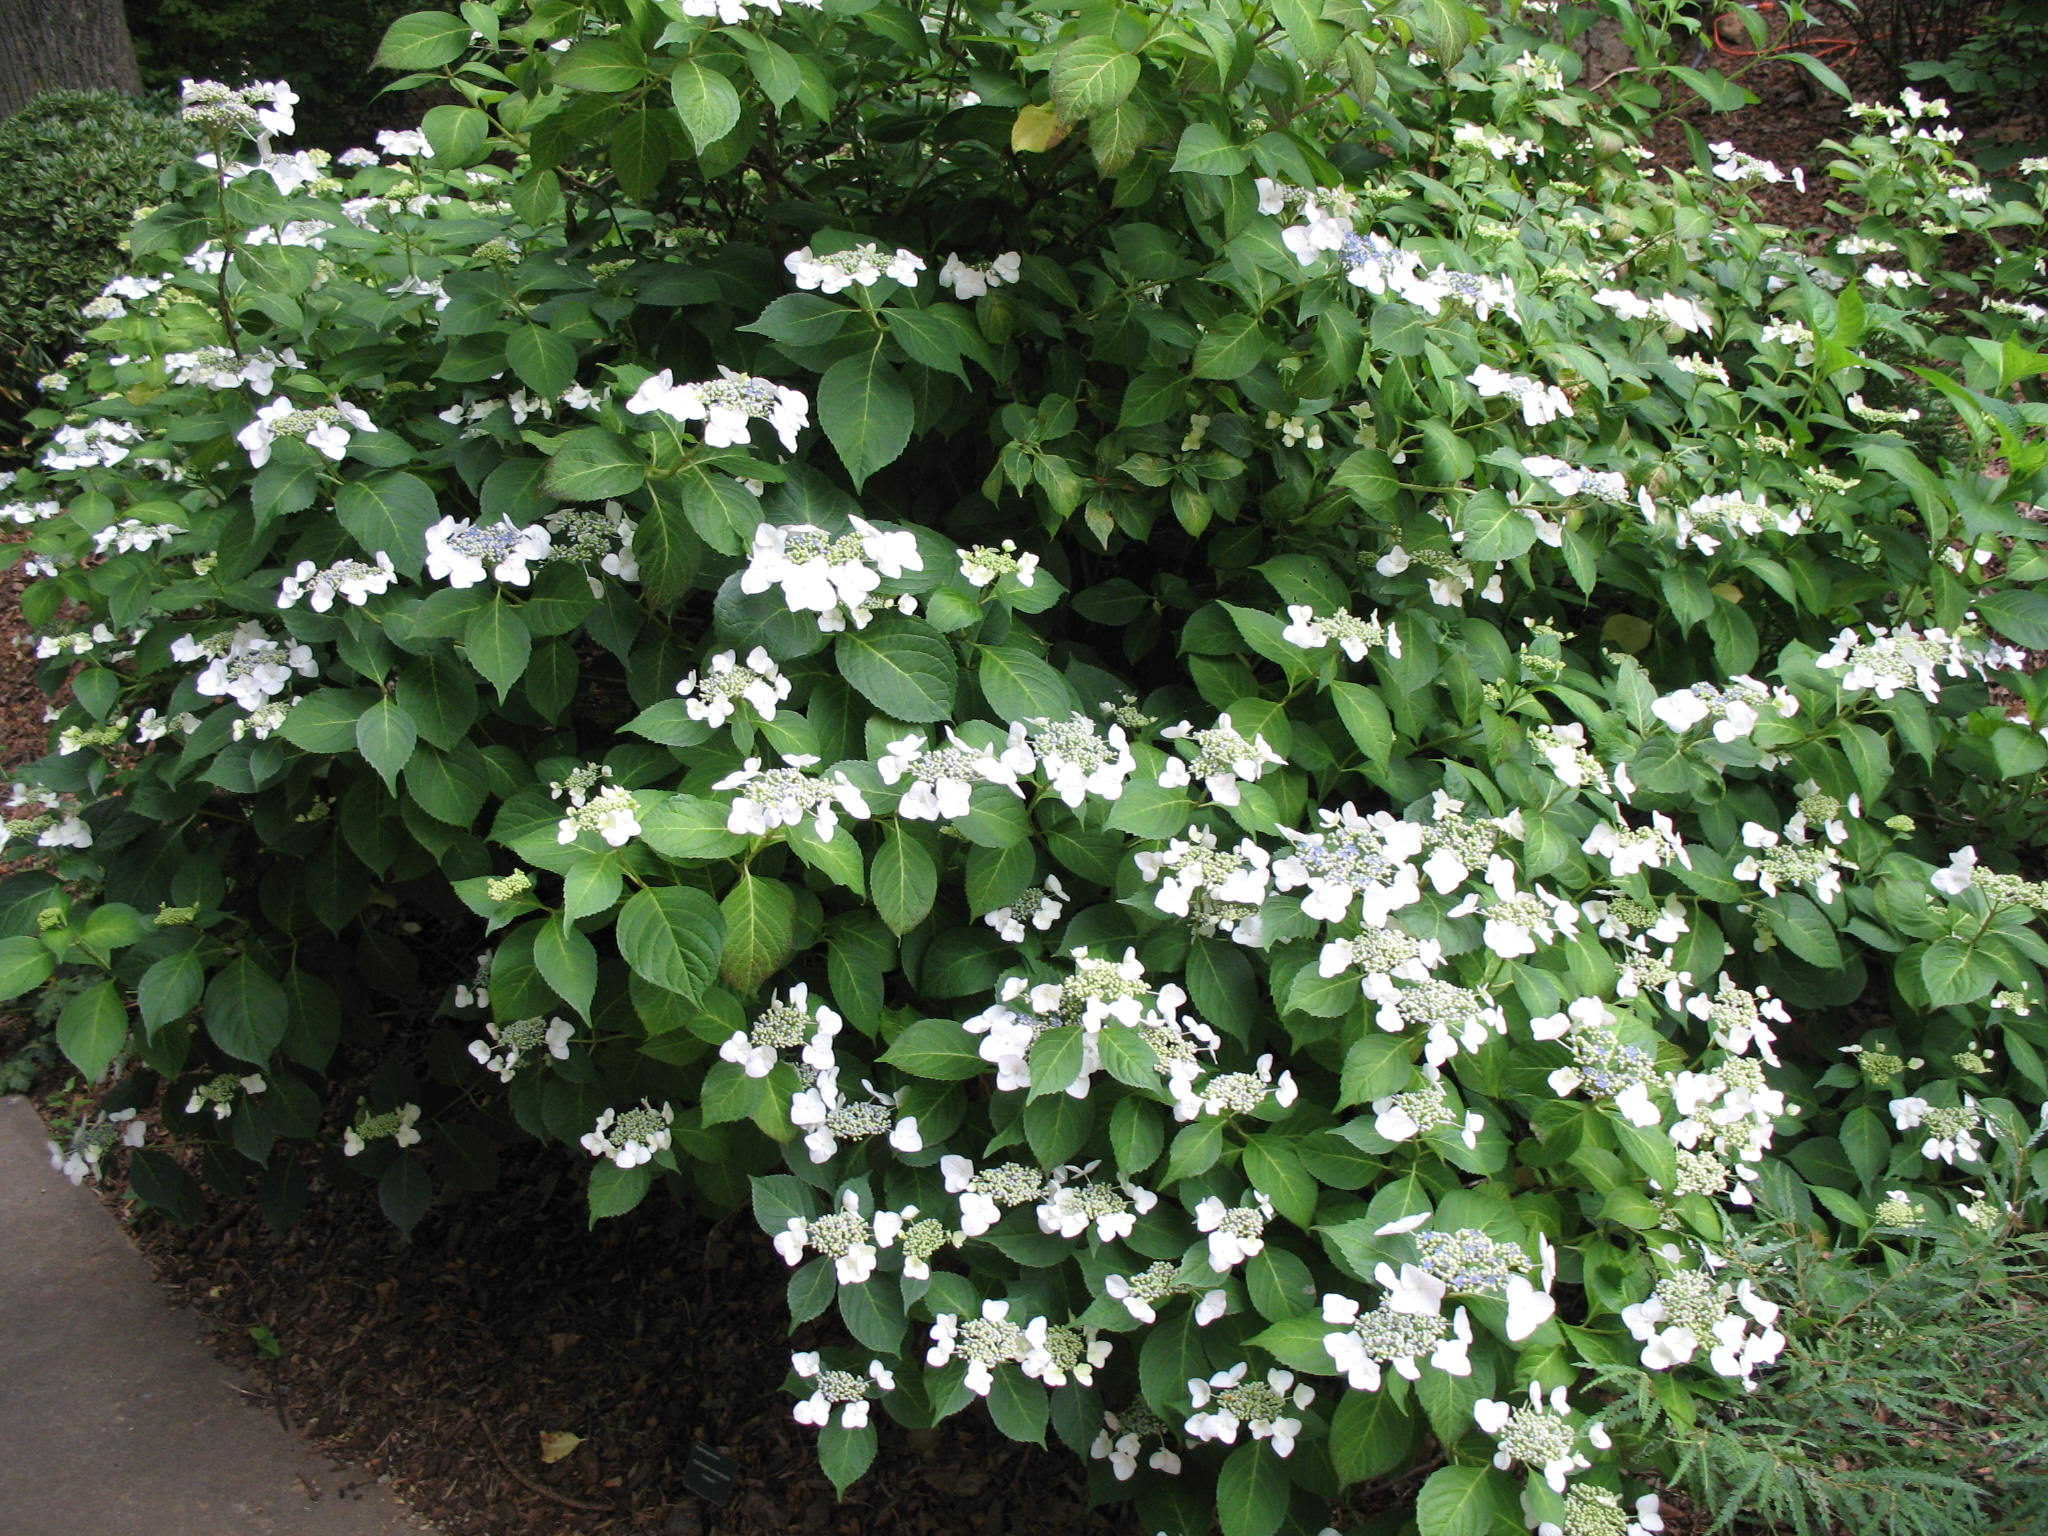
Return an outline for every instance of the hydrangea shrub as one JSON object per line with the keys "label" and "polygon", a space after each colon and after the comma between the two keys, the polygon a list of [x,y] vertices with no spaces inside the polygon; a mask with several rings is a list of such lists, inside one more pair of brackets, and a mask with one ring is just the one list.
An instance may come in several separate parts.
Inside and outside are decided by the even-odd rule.
{"label": "hydrangea shrub", "polygon": [[[184,98],[212,147],[146,217],[36,464],[13,483],[56,728],[7,832],[50,864],[0,885],[0,983],[59,991],[61,1047],[90,1079],[134,1062],[113,1099],[286,1221],[306,1195],[306,1154],[375,1179],[390,1218],[410,1229],[440,1191],[488,1186],[506,1140],[545,1139],[587,1164],[592,1220],[627,1212],[655,1188],[755,1216],[789,1267],[794,1409],[841,1488],[876,1457],[879,1427],[984,1411],[1011,1438],[1065,1443],[1147,1531],[1316,1532],[1365,1485],[1431,1466],[1409,1513],[1425,1536],[1655,1531],[1667,1445],[1603,1414],[1628,1389],[1688,1426],[1744,1393],[1787,1344],[1768,1278],[1732,1264],[1759,1209],[1881,1259],[1892,1206],[1975,1225],[2038,1203],[2045,887],[2029,879],[2048,704],[2026,651],[2048,647],[2034,292],[2041,181],[1985,183],[1927,100],[1858,107],[1829,173],[1862,214],[1856,236],[1820,253],[1761,221],[1749,193],[1782,169],[1704,141],[1691,172],[1646,169],[1634,136],[1681,83],[1731,101],[1740,88],[1659,63],[1659,37],[1630,9],[1643,69],[1594,95],[1569,44],[1592,13],[1288,0],[1040,9],[612,1],[408,15],[382,58],[464,98],[368,151],[288,154],[289,88],[191,83]],[[177,1217],[202,1198],[184,1164],[146,1144],[129,1161],[137,1196]]]}

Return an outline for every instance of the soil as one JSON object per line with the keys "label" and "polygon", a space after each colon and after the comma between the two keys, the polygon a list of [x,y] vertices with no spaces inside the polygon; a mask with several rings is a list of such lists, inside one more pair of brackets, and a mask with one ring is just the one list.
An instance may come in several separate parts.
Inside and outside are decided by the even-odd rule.
{"label": "soil", "polygon": [[[220,1354],[259,1373],[277,1416],[400,1493],[451,1536],[758,1536],[786,1532],[1108,1536],[1128,1523],[1087,1507],[1087,1477],[1072,1455],[1011,1444],[970,1411],[931,1431],[909,1433],[884,1420],[877,1466],[840,1505],[814,1463],[813,1432],[792,1422],[784,1386],[791,1349],[814,1346],[812,1325],[786,1333],[785,1269],[747,1215],[711,1222],[660,1196],[587,1232],[580,1180],[558,1154],[530,1148],[508,1152],[497,1191],[435,1208],[406,1243],[384,1221],[369,1190],[315,1182],[304,1220],[282,1237],[267,1230],[253,1201],[223,1203],[191,1230],[145,1219],[133,1233],[166,1282],[212,1323]],[[1761,189],[1759,199],[1785,225],[1834,224],[1821,141],[1845,134],[1844,106],[1791,62],[1749,60],[1744,77],[1760,104],[1723,116],[1693,105],[1662,124],[1653,143],[1664,164],[1691,163],[1683,124],[1809,175],[1803,194],[1789,182]],[[18,571],[0,575],[0,760],[19,764],[40,755],[46,739],[34,662],[20,635]],[[1823,5],[1803,40],[1866,99],[1885,99],[1893,87],[1882,59],[1832,40],[1856,37],[1843,11]],[[2048,138],[2040,113],[2019,107],[1993,122],[1958,117],[1973,142],[2036,143]],[[691,1492],[684,1469],[698,1446],[730,1459],[737,1479],[725,1504]],[[542,1462],[540,1435],[562,1431],[583,1439],[558,1462]],[[0,1027],[0,1064],[27,1036],[20,1024]],[[1594,47],[1588,70],[1624,69],[1627,57]],[[1667,1505],[1667,1531],[1682,1536],[1695,1523]],[[1713,61],[1729,71],[1745,65],[1725,51]]]}

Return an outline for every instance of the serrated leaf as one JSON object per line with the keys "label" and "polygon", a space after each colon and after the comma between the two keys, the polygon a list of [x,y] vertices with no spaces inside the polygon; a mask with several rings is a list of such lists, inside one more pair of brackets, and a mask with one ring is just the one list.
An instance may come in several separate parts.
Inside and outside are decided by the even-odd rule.
{"label": "serrated leaf", "polygon": [[840,634],[833,650],[841,675],[879,711],[897,720],[926,724],[952,718],[958,671],[950,644],[926,626],[911,619],[882,617],[863,629]]}
{"label": "serrated leaf", "polygon": [[398,1158],[387,1167],[379,1180],[379,1205],[386,1217],[403,1234],[409,1235],[430,1208],[432,1193],[432,1179],[423,1164],[414,1156],[406,1155]]}
{"label": "serrated leaf", "polygon": [[869,873],[869,885],[875,909],[892,932],[900,936],[918,925],[930,910],[937,892],[937,869],[928,850],[900,826],[892,827],[873,859]]}
{"label": "serrated leaf", "polygon": [[276,980],[245,955],[234,959],[217,974],[205,992],[205,1021],[208,1035],[224,1052],[242,1061],[262,1065],[284,1040],[291,1022],[287,996]]}
{"label": "serrated leaf", "polygon": [[595,950],[589,938],[557,914],[550,917],[541,927],[535,937],[533,955],[542,980],[586,1021],[592,1017],[598,969]]}
{"label": "serrated leaf", "polygon": [[1139,59],[1109,36],[1098,35],[1075,39],[1062,47],[1053,59],[1050,80],[1052,103],[1063,118],[1073,121],[1105,111],[1123,101],[1135,89],[1140,73]]}
{"label": "serrated leaf", "polygon": [[567,501],[599,501],[627,496],[646,483],[646,460],[623,439],[601,428],[591,427],[563,434],[542,476],[542,488],[548,495]]}
{"label": "serrated leaf", "polygon": [[956,1021],[933,1018],[916,1021],[899,1035],[881,1058],[886,1063],[911,1076],[937,1081],[959,1081],[981,1076],[990,1065],[979,1056],[979,1040]]}
{"label": "serrated leaf", "polygon": [[751,993],[785,964],[793,951],[796,914],[796,895],[783,881],[760,878],[746,871],[719,905],[727,929],[720,972],[738,993]]}
{"label": "serrated leaf", "polygon": [[739,96],[732,83],[725,75],[696,59],[686,57],[678,61],[670,80],[671,99],[695,150],[699,155],[730,132],[739,120],[742,108]]}
{"label": "serrated leaf", "polygon": [[335,496],[335,516],[367,557],[386,552],[397,570],[406,576],[418,578],[424,568],[425,534],[439,517],[438,500],[430,487],[416,476],[403,471],[371,475],[345,484]]}
{"label": "serrated leaf", "polygon": [[519,379],[536,394],[547,400],[557,399],[575,383],[577,356],[575,345],[558,333],[540,324],[529,322],[518,325],[508,336],[506,342],[507,362]]}
{"label": "serrated leaf", "polygon": [[621,955],[635,972],[653,984],[692,1002],[716,979],[725,939],[723,913],[708,894],[688,886],[645,887],[628,899],[617,920],[617,942]]}
{"label": "serrated leaf", "polygon": [[0,1000],[10,1000],[43,984],[55,970],[55,957],[38,938],[17,935],[0,941]]}
{"label": "serrated leaf", "polygon": [[896,369],[883,357],[879,336],[868,350],[833,363],[820,379],[817,398],[818,422],[833,445],[857,490],[874,472],[897,459],[908,444],[916,413],[911,394]]}
{"label": "serrated leaf", "polygon": [[592,1228],[600,1220],[625,1214],[638,1206],[652,1187],[654,1168],[649,1164],[643,1163],[624,1169],[609,1158],[601,1158],[593,1166],[587,1192],[588,1223]]}
{"label": "serrated leaf", "polygon": [[358,750],[377,772],[392,793],[396,794],[398,775],[412,756],[418,742],[418,730],[410,715],[392,699],[380,700],[360,715],[355,723],[355,743]]}
{"label": "serrated leaf", "polygon": [[127,1041],[129,1023],[121,986],[110,978],[75,994],[65,1005],[57,1022],[56,1037],[60,1050],[89,1084],[98,1082]]}
{"label": "serrated leaf", "polygon": [[425,11],[402,16],[392,23],[382,39],[374,63],[385,68],[399,70],[435,69],[460,57],[468,49],[472,28],[460,16],[440,11]]}
{"label": "serrated leaf", "polygon": [[495,686],[501,701],[526,670],[532,654],[532,637],[517,608],[495,592],[490,599],[472,612],[464,632],[464,649],[474,668]]}
{"label": "serrated leaf", "polygon": [[1012,646],[985,646],[978,649],[979,664],[976,675],[985,697],[1000,719],[1013,722],[1039,718],[1064,719],[1079,706],[1076,695],[1066,679],[1034,653]]}
{"label": "serrated leaf", "polygon": [[1290,1481],[1286,1463],[1266,1444],[1255,1439],[1234,1449],[1220,1471],[1217,1486],[1217,1511],[1223,1536],[1273,1536],[1286,1516]]}

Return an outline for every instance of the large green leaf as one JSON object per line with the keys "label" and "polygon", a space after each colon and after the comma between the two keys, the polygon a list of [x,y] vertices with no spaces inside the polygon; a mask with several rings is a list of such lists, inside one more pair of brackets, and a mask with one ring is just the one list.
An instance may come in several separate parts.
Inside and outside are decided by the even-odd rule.
{"label": "large green leaf", "polygon": [[396,792],[398,775],[412,756],[418,741],[418,730],[410,715],[392,699],[386,698],[367,709],[355,722],[356,747],[384,781],[389,791]]}
{"label": "large green leaf", "polygon": [[883,357],[879,336],[875,344],[861,353],[835,361],[820,379],[817,402],[819,423],[837,451],[856,489],[876,471],[898,458],[907,446],[916,414],[911,393],[894,367]]}
{"label": "large green leaf", "polygon": [[550,917],[540,928],[534,940],[534,960],[548,986],[586,1020],[591,1018],[595,995],[598,965],[594,946],[588,937],[557,914]]}
{"label": "large green leaf", "polygon": [[621,955],[632,969],[648,981],[687,1000],[695,1000],[716,978],[725,943],[725,918],[709,894],[688,886],[646,887],[627,900],[617,920],[617,941]]}
{"label": "large green leaf", "polygon": [[574,344],[559,333],[535,322],[527,322],[514,328],[506,339],[506,361],[520,380],[537,395],[549,400],[559,397],[575,382],[577,355]]}
{"label": "large green leaf", "polygon": [[1004,720],[1014,722],[1037,718],[1064,719],[1078,706],[1073,689],[1061,675],[1038,656],[1015,646],[985,646],[980,649],[977,679],[991,708]]}
{"label": "large green leaf", "polygon": [[37,938],[29,936],[17,936],[0,940],[0,1000],[13,999],[43,984],[55,970],[55,959],[48,947]]}
{"label": "large green leaf", "polygon": [[671,99],[698,155],[725,136],[738,123],[742,109],[738,94],[731,81],[723,74],[697,59],[686,57],[678,61],[670,80]]}
{"label": "large green leaf", "polygon": [[127,1041],[129,1022],[122,990],[118,982],[107,979],[76,994],[65,1005],[58,1019],[56,1036],[59,1047],[89,1084],[98,1082]]}
{"label": "large green leaf", "polygon": [[894,934],[902,935],[918,924],[930,910],[937,891],[937,868],[923,844],[899,825],[890,829],[872,863],[868,878],[876,911]]}
{"label": "large green leaf", "polygon": [[864,628],[840,634],[833,653],[841,675],[879,710],[895,719],[923,724],[952,718],[958,673],[952,650],[947,641],[918,620],[885,615]]}
{"label": "large green leaf", "polygon": [[797,903],[795,893],[783,881],[761,878],[750,871],[743,873],[720,905],[726,929],[721,975],[737,991],[748,994],[782,967],[793,951]]}
{"label": "large green leaf", "polygon": [[1115,106],[1133,93],[1140,75],[1139,58],[1108,35],[1081,37],[1063,46],[1053,59],[1050,82],[1052,102],[1062,116],[1070,120],[1092,116]]}
{"label": "large green leaf", "polygon": [[366,555],[388,554],[395,568],[406,576],[418,578],[424,567],[425,534],[439,516],[437,498],[426,482],[407,472],[376,473],[345,484],[335,496],[335,516]]}
{"label": "large green leaf", "polygon": [[420,70],[435,69],[460,57],[470,45],[472,27],[461,17],[444,11],[424,11],[403,16],[394,21],[384,35],[374,62],[381,67],[399,70]]}
{"label": "large green leaf", "polygon": [[1217,1509],[1223,1536],[1273,1536],[1286,1516],[1290,1481],[1286,1462],[1266,1443],[1254,1440],[1233,1449],[1217,1480]]}
{"label": "large green leaf", "polygon": [[285,992],[274,979],[245,954],[228,963],[214,978],[205,993],[205,1021],[208,1034],[223,1051],[239,1060],[263,1065],[284,1039],[291,1021]]}

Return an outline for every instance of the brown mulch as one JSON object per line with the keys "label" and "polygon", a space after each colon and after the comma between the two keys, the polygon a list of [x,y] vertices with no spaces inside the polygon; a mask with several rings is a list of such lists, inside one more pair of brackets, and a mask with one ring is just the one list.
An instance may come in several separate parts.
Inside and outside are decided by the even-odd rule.
{"label": "brown mulch", "polygon": [[[405,1243],[382,1217],[370,1190],[316,1187],[301,1224],[279,1237],[248,1202],[227,1205],[191,1231],[149,1220],[134,1234],[164,1281],[216,1328],[216,1350],[259,1376],[280,1419],[391,1487],[450,1536],[599,1536],[648,1531],[686,1536],[896,1532],[980,1536],[1106,1536],[1122,1527],[1086,1506],[1086,1477],[1071,1454],[1011,1444],[971,1410],[930,1431],[907,1432],[884,1419],[878,1467],[839,1505],[815,1461],[815,1432],[793,1422],[784,1383],[791,1349],[841,1342],[809,1325],[788,1337],[784,1296],[788,1272],[746,1212],[715,1222],[685,1210],[658,1190],[637,1211],[586,1230],[581,1180],[555,1149],[508,1152],[499,1189],[436,1208]],[[684,1486],[684,1466],[698,1443],[731,1459],[738,1474],[730,1504],[711,1504]],[[539,1459],[542,1432],[578,1434],[583,1442],[551,1467]]]}
{"label": "brown mulch", "polygon": [[[984,1536],[1110,1536],[1130,1523],[1087,1508],[1087,1476],[1072,1455],[1011,1444],[972,1409],[932,1431],[906,1432],[878,1414],[883,1443],[875,1468],[840,1505],[815,1463],[813,1432],[792,1422],[785,1382],[790,1350],[836,1341],[809,1325],[788,1337],[784,1296],[788,1273],[746,1213],[714,1222],[656,1192],[638,1211],[586,1230],[580,1174],[558,1150],[510,1150],[497,1192],[437,1206],[407,1243],[384,1221],[372,1190],[315,1183],[304,1220],[282,1237],[267,1230],[252,1200],[221,1204],[191,1231],[146,1218],[134,1234],[163,1279],[213,1324],[218,1352],[257,1374],[278,1417],[397,1491],[450,1536],[759,1536],[786,1532]],[[1837,225],[1821,142],[1851,131],[1840,102],[1784,61],[1759,63],[1744,79],[1762,102],[1732,115],[1689,106],[1652,141],[1665,164],[1691,163],[1680,122],[1809,175],[1805,195],[1787,183],[1758,192],[1769,214],[1789,226]],[[46,741],[34,660],[19,636],[19,571],[0,571],[0,763],[39,757]],[[685,1486],[684,1466],[699,1444],[732,1459],[738,1474],[730,1504],[712,1504]],[[1828,50],[1827,59],[1864,100],[1893,98],[1882,63],[1863,51]],[[2041,141],[2048,124],[2018,113],[1996,124],[1960,120],[1976,136]],[[578,1434],[583,1442],[553,1466],[539,1459],[541,1432]],[[1827,5],[1808,38],[1855,35]],[[0,1062],[21,1043],[0,1021]],[[1669,1510],[1674,1533],[1691,1524]]]}

